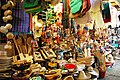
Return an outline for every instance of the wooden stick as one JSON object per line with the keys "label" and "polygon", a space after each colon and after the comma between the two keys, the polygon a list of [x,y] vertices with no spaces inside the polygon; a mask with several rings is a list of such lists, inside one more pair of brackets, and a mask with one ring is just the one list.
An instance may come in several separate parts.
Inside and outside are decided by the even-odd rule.
{"label": "wooden stick", "polygon": [[50,50],[54,56],[55,57],[57,57],[53,50],[51,48]]}
{"label": "wooden stick", "polygon": [[40,50],[45,59],[47,59],[47,57],[42,50]]}
{"label": "wooden stick", "polygon": [[20,53],[20,52],[16,41],[14,37],[13,39],[14,43],[18,52],[19,55]]}

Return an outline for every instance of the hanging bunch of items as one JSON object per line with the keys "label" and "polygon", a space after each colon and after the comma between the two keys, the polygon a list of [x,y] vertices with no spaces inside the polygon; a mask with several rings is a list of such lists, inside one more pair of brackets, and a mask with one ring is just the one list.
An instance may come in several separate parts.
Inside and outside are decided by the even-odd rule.
{"label": "hanging bunch of items", "polygon": [[8,22],[8,21],[13,19],[12,14],[12,8],[14,7],[14,3],[12,1],[8,1],[7,3],[2,6],[2,10],[4,10],[4,16],[2,18],[5,23],[7,23],[5,26],[1,26],[0,28],[0,32],[3,33],[7,33],[9,29],[10,30],[12,27],[13,26],[9,23],[6,22]]}

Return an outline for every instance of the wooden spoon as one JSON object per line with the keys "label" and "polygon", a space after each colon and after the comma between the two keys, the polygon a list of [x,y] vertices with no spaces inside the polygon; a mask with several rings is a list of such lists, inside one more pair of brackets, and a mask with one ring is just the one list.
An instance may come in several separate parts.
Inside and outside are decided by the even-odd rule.
{"label": "wooden spoon", "polygon": [[21,46],[22,44],[22,40],[20,36],[16,41],[17,41],[18,47],[19,48],[21,53],[23,53]]}
{"label": "wooden spoon", "polygon": [[25,54],[27,54],[27,46],[26,45],[27,41],[26,43],[27,37],[27,35],[23,34],[22,37],[23,35],[24,45]]}
{"label": "wooden spoon", "polygon": [[32,42],[31,44],[32,38],[33,37],[28,37],[27,40],[28,49],[27,47],[27,52],[29,55],[32,49],[31,46],[32,48]]}

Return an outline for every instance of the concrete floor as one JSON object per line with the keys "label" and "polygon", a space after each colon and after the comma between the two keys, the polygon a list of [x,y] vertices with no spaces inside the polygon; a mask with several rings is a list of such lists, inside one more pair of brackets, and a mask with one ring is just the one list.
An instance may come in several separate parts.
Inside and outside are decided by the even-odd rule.
{"label": "concrete floor", "polygon": [[101,79],[97,79],[100,80],[120,80],[120,60],[116,60],[115,63],[112,68],[108,68],[106,74],[105,78]]}

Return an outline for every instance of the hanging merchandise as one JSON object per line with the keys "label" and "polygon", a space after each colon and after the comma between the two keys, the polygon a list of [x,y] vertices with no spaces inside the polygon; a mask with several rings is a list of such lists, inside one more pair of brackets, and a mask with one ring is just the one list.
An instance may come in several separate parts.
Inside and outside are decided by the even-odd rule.
{"label": "hanging merchandise", "polygon": [[16,4],[14,8],[13,9],[13,19],[11,23],[12,23],[13,27],[11,30],[12,32],[16,34],[17,33],[18,34],[20,32],[28,33],[30,31],[29,27],[30,29],[29,25],[30,27],[29,23],[30,25],[30,19],[29,21],[30,17],[29,14],[27,14],[23,8],[23,2],[17,2],[14,4]]}
{"label": "hanging merchandise", "polygon": [[82,7],[82,0],[73,0],[70,2],[70,6],[72,14],[74,14],[80,11],[81,11]]}
{"label": "hanging merchandise", "polygon": [[[73,18],[82,17],[89,11],[90,7],[91,7],[90,0],[80,0],[79,4],[81,2],[81,5],[80,6],[81,6],[81,9],[79,9],[78,11],[74,11],[74,10],[77,10],[78,6],[75,5],[75,6],[71,3],[72,6],[70,6],[71,7],[71,12],[73,13],[71,14]],[[73,11],[72,9],[74,9]],[[73,8],[72,7],[73,6]],[[71,1],[72,2],[72,1]],[[75,6],[76,6],[76,7]]]}
{"label": "hanging merchandise", "polygon": [[69,17],[67,12],[63,12],[62,19],[62,24],[64,28],[69,28]]}
{"label": "hanging merchandise", "polygon": [[84,16],[86,13],[91,7],[90,0],[83,0],[83,4],[81,12],[81,16]]}
{"label": "hanging merchandise", "polygon": [[32,19],[33,20],[32,24],[33,22],[32,26],[33,24],[32,28],[33,34],[35,39],[36,38],[41,37],[43,25],[45,23],[40,19],[38,19],[38,15],[36,15],[38,14],[34,15]]}
{"label": "hanging merchandise", "polygon": [[[92,21],[93,22],[92,18],[91,17],[89,12],[87,12],[83,17],[79,18],[80,17],[75,18],[76,25],[77,24],[84,24],[88,23],[92,24],[93,27]],[[90,27],[91,27],[91,26],[90,25]]]}
{"label": "hanging merchandise", "polygon": [[23,4],[26,12],[29,13],[36,13],[41,12],[41,7],[38,0],[24,0],[24,3]]}
{"label": "hanging merchandise", "polygon": [[109,4],[108,1],[106,4],[104,1],[103,6],[104,4],[104,10],[102,10],[103,20],[104,18],[104,23],[111,22],[111,17]]}
{"label": "hanging merchandise", "polygon": [[101,11],[101,8],[103,11],[104,8],[102,2],[102,0],[90,0],[91,4],[91,7],[89,13],[90,11],[90,15],[92,19],[96,21],[96,27],[99,28],[104,28],[104,23]]}
{"label": "hanging merchandise", "polygon": [[47,21],[46,22],[51,24],[55,23],[55,18],[54,7],[52,6],[51,5],[49,10],[48,8],[46,14],[46,19]]}
{"label": "hanging merchandise", "polygon": [[7,33],[9,31],[3,26],[0,27],[0,32],[3,33]]}
{"label": "hanging merchandise", "polygon": [[13,2],[11,1],[13,0],[9,0],[8,2],[1,7],[4,11],[5,10],[9,8],[13,8],[15,6]]}

